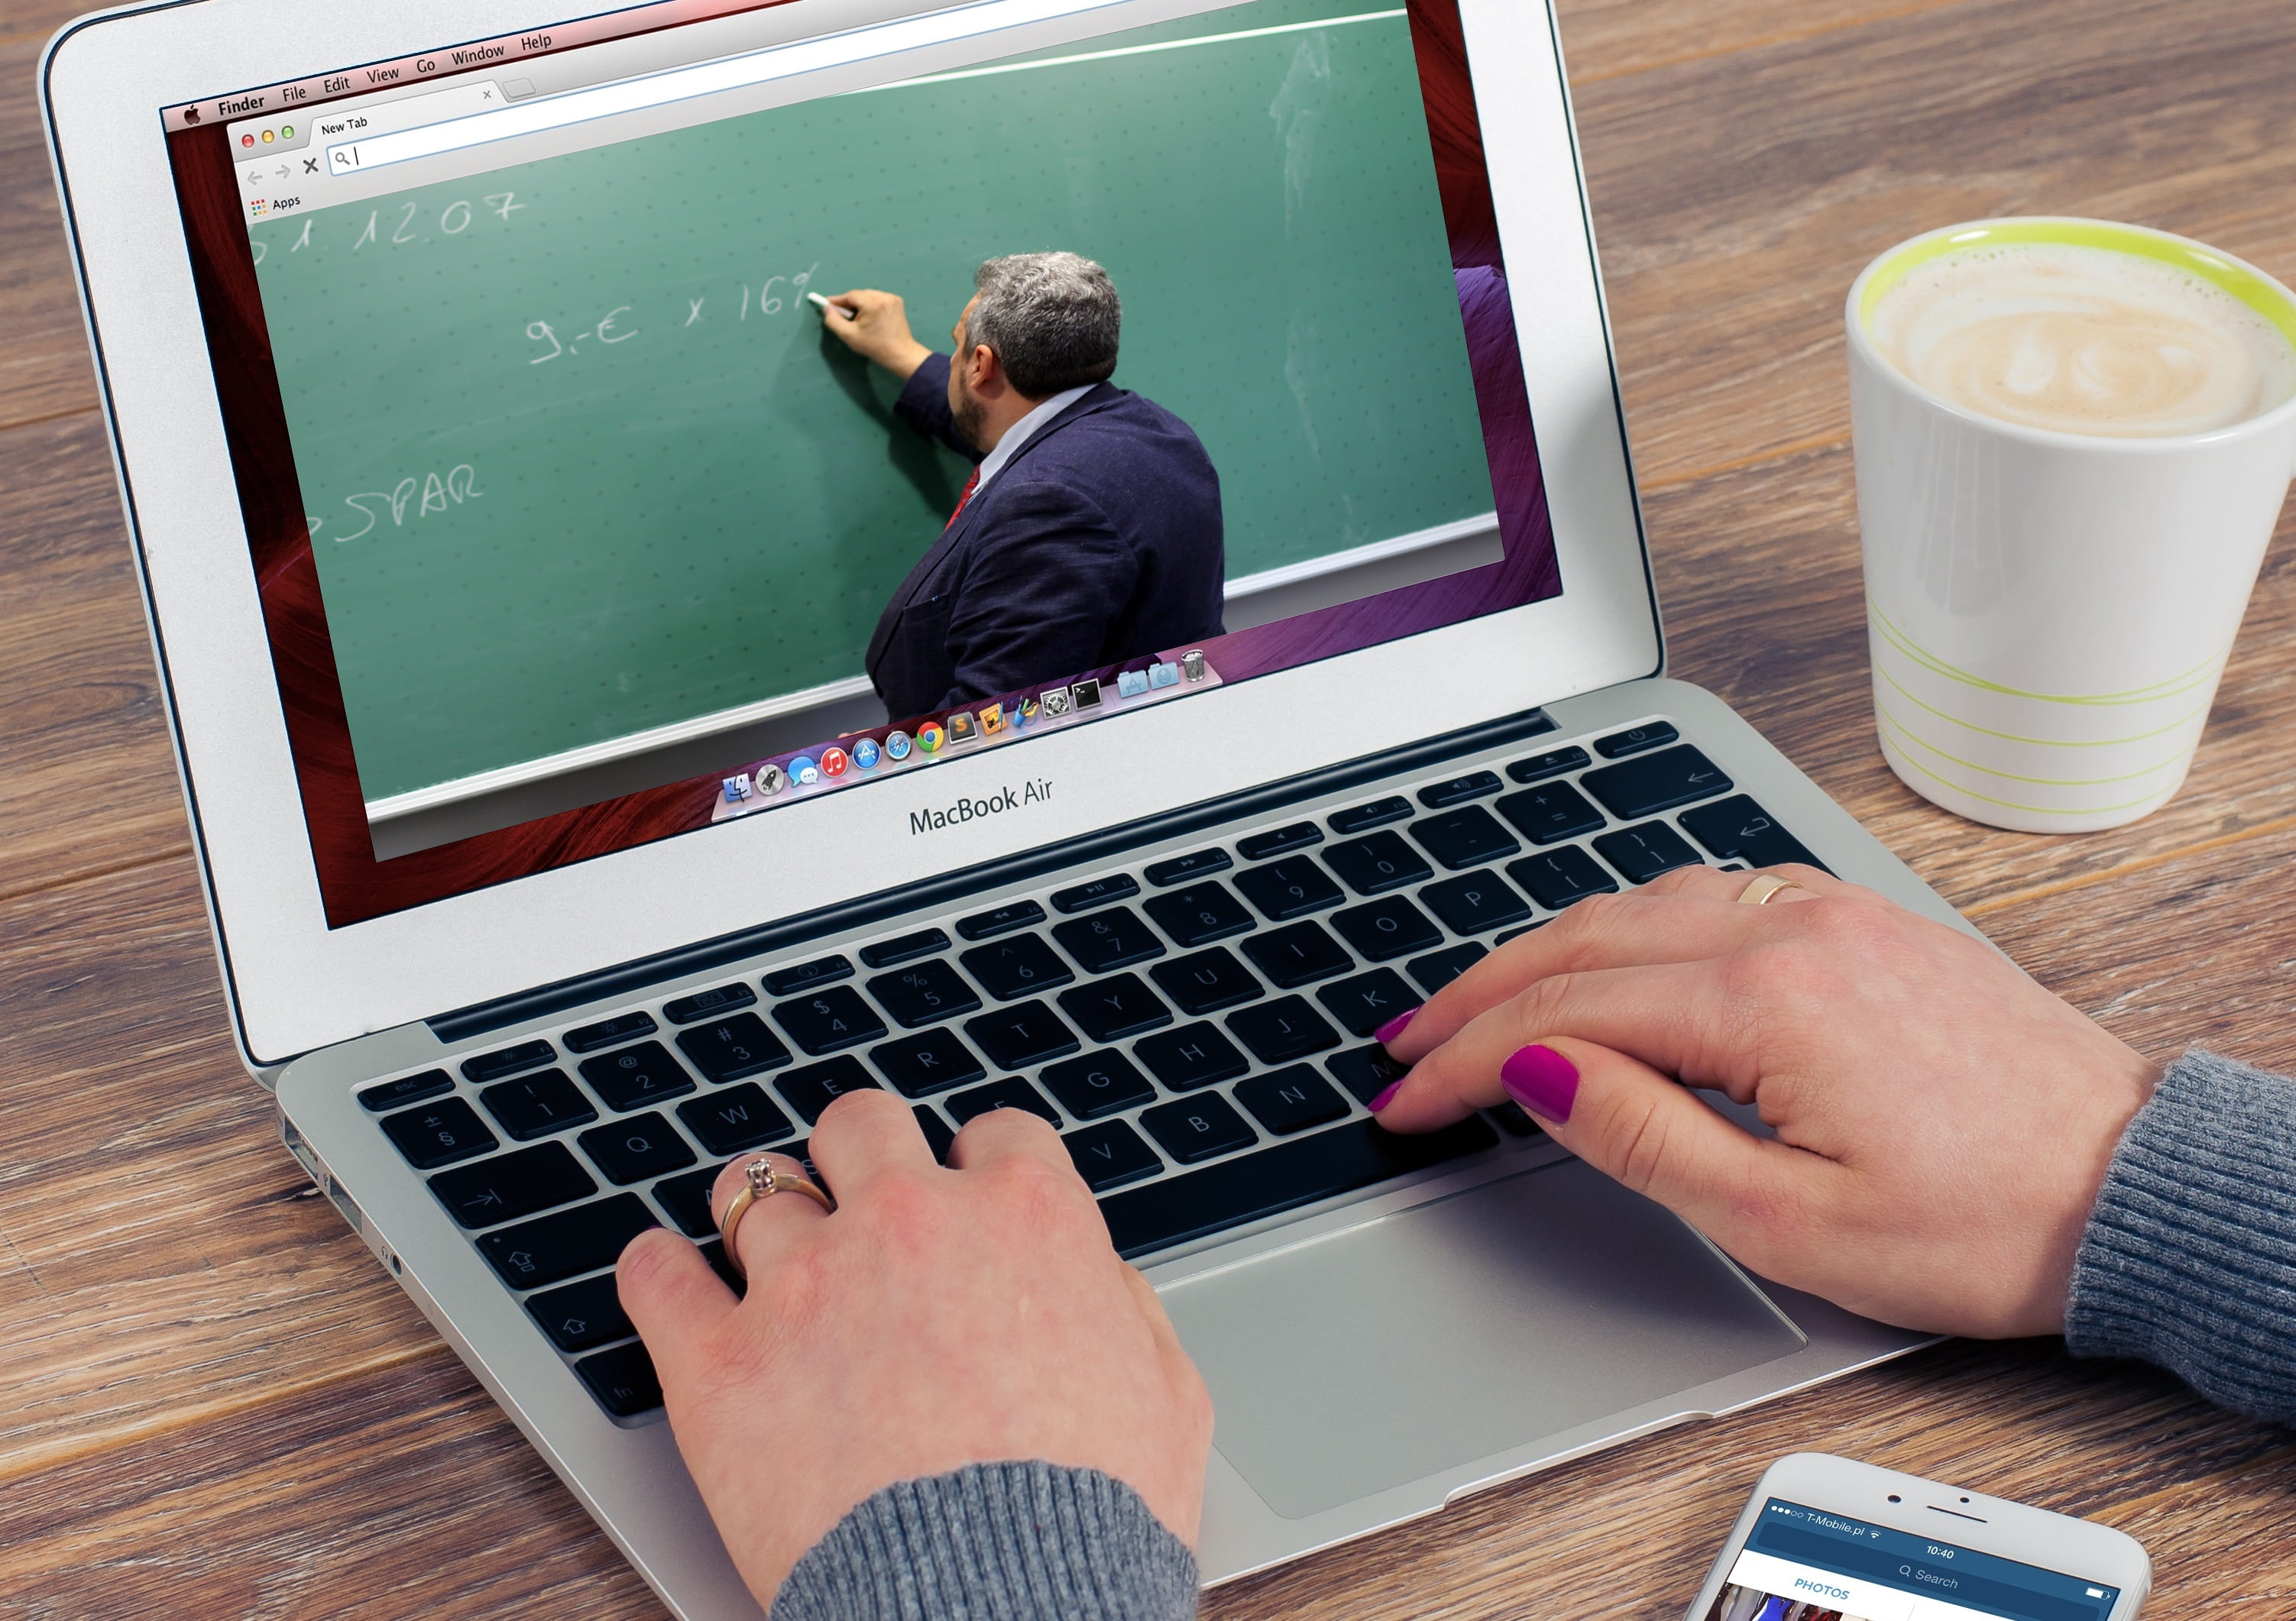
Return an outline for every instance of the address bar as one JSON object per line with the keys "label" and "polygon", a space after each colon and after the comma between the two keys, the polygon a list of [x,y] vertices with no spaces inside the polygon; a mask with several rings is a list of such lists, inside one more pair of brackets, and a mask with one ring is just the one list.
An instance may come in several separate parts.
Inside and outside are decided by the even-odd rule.
{"label": "address bar", "polygon": [[1118,0],[983,0],[974,4],[560,94],[552,98],[328,146],[328,173],[341,175],[449,152],[936,45],[1124,4]]}

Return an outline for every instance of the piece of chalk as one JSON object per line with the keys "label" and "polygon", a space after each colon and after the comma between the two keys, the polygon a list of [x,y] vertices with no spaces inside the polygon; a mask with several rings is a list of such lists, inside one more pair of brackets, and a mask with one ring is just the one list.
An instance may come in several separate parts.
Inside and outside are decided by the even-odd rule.
{"label": "piece of chalk", "polygon": [[833,304],[826,298],[817,292],[808,291],[805,297],[822,309],[825,314],[832,312],[842,315],[849,321],[857,318],[855,313]]}

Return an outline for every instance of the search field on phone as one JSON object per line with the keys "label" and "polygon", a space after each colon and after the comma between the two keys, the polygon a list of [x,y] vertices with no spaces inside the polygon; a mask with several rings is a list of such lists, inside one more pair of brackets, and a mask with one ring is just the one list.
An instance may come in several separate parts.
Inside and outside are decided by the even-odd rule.
{"label": "search field on phone", "polygon": [[975,4],[570,92],[556,96],[332,144],[327,149],[329,173],[358,172],[772,82],[1105,8],[1121,0],[982,0]]}

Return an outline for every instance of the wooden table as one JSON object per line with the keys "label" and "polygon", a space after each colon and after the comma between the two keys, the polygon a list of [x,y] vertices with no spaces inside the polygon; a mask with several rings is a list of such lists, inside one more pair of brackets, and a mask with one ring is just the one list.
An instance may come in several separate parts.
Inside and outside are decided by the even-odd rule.
{"label": "wooden table", "polygon": [[[29,86],[38,50],[70,0],[0,2],[0,1617],[658,1617],[660,1607],[277,1146],[266,1102],[231,1050]],[[2196,1038],[2267,1066],[2295,1068],[2296,567],[2284,543],[2270,557],[2188,787],[2136,827],[2073,839],[1988,832],[1920,802],[1885,771],[1870,725],[1840,327],[1845,287],[1869,256],[1921,227],[1989,214],[2066,211],[2154,223],[2296,275],[2296,12],[2268,0],[1571,0],[1563,27],[1676,673],[1719,691],[2048,986],[2163,1060]],[[1218,1592],[1210,1617],[1676,1617],[1761,1464],[1793,1448],[1833,1450],[2103,1519],[2151,1547],[2161,1617],[2296,1614],[2296,1446],[2287,1432],[2219,1414],[2154,1371],[2070,1362],[2054,1342],[1946,1347],[1729,1420],[1687,1427],[1487,1494],[1441,1516]]]}

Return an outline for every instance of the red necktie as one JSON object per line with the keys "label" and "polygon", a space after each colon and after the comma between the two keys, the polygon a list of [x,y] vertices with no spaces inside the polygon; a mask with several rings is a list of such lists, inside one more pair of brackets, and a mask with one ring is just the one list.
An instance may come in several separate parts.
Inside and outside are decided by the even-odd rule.
{"label": "red necktie", "polygon": [[977,465],[969,478],[961,493],[959,500],[945,528],[951,527],[961,514],[978,486],[980,475]]}

